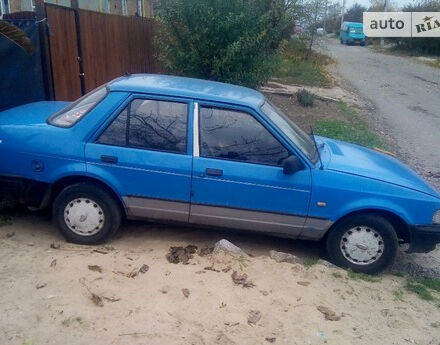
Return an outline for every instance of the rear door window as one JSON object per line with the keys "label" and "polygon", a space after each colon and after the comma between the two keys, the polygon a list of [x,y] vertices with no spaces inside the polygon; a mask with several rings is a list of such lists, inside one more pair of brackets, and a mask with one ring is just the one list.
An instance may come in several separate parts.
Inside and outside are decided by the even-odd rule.
{"label": "rear door window", "polygon": [[135,99],[118,115],[99,137],[96,142],[109,145],[135,147],[150,150],[166,151],[177,153],[186,153],[187,147],[187,134],[188,104],[179,102],[163,101],[143,99]]}

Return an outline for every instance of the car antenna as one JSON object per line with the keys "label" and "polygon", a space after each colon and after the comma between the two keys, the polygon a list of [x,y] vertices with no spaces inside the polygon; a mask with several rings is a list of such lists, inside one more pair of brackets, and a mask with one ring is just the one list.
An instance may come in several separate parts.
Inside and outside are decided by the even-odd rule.
{"label": "car antenna", "polygon": [[323,170],[323,165],[320,153],[319,148],[316,141],[314,133],[313,128],[314,127],[310,126],[311,134],[316,150],[320,164],[320,170]]}

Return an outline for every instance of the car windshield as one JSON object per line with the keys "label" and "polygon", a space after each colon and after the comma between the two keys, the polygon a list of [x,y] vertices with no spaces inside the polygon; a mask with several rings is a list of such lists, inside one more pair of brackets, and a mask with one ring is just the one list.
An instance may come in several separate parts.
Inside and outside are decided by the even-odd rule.
{"label": "car windshield", "polygon": [[77,123],[83,117],[96,105],[107,95],[107,90],[106,86],[101,86],[80,98],[65,108],[54,114],[48,119],[49,124],[60,127],[70,127]]}
{"label": "car windshield", "polygon": [[351,27],[350,29],[350,33],[354,33],[361,34],[363,33],[363,28],[361,27]]}
{"label": "car windshield", "polygon": [[296,145],[296,147],[314,163],[316,163],[317,155],[316,148],[311,137],[302,130],[293,122],[280,110],[268,101],[266,100],[261,109],[278,128]]}

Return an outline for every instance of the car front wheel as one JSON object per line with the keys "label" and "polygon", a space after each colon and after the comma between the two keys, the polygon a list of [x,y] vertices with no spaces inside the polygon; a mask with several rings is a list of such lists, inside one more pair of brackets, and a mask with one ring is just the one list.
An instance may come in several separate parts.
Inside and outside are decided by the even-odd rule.
{"label": "car front wheel", "polygon": [[67,187],[59,193],[53,204],[53,211],[54,221],[61,232],[68,241],[80,244],[100,244],[118,229],[121,221],[121,211],[119,206],[112,195],[104,189],[89,183],[78,183]]}
{"label": "car front wheel", "polygon": [[372,274],[379,272],[391,265],[395,258],[398,246],[398,241],[396,233],[391,223],[382,217],[371,215],[359,215],[345,219],[335,226],[328,235],[327,240],[327,250],[331,260],[339,266],[351,269],[356,272]]}

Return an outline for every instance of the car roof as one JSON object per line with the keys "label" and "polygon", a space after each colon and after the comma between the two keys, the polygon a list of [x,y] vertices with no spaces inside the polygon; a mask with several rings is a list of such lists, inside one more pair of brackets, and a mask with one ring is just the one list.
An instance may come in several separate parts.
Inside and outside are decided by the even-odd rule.
{"label": "car roof", "polygon": [[227,103],[233,103],[247,106],[258,107],[264,102],[264,96],[258,91],[248,88],[230,84],[199,79],[155,74],[132,74],[114,80],[108,84],[109,91],[126,91],[136,93],[144,93],[196,99]]}
{"label": "car roof", "polygon": [[363,23],[357,22],[346,22],[342,23],[345,24],[349,26],[358,27],[362,27],[363,25]]}

